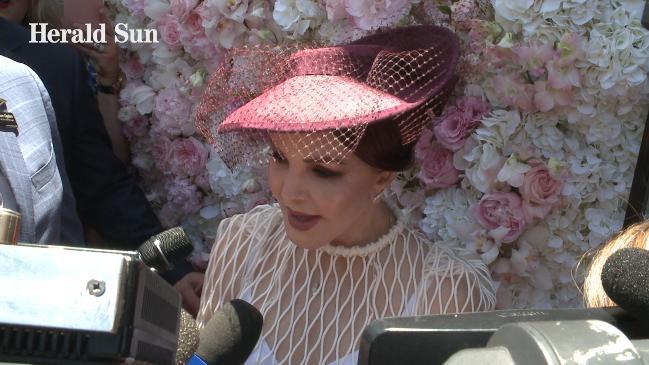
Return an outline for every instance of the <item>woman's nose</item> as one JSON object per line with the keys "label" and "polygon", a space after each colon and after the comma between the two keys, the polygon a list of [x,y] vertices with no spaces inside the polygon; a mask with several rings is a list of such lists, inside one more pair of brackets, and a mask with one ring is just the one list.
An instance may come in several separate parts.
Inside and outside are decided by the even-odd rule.
{"label": "woman's nose", "polygon": [[285,176],[281,190],[284,200],[291,200],[293,201],[302,200],[305,198],[306,194],[304,187],[304,179],[296,172],[289,171]]}

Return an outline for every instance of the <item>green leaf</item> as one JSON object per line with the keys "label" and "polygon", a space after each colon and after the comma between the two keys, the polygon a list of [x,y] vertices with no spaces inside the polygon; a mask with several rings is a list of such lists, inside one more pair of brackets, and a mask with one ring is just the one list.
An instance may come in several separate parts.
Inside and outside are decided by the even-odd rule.
{"label": "green leaf", "polygon": [[452,13],[452,11],[450,7],[445,5],[440,5],[442,6],[438,6],[438,10],[442,13],[450,16]]}

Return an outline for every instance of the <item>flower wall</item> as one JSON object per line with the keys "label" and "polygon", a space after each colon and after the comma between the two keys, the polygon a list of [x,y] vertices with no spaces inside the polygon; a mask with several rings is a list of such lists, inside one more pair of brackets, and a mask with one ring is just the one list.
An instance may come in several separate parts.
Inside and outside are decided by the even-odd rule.
{"label": "flower wall", "polygon": [[159,44],[125,44],[122,68],[128,81],[120,96],[122,105],[119,116],[132,149],[132,162],[141,177],[143,186],[165,227],[183,224],[196,242],[194,262],[203,265],[219,220],[271,201],[262,170],[244,170],[232,174],[196,131],[191,117],[210,74],[229,55],[227,50],[244,45],[312,42],[336,44],[358,38],[379,27],[437,23],[455,30],[462,40],[461,80],[443,115],[431,117],[430,124],[416,146],[416,167],[398,177],[387,194],[430,239],[475,252],[489,265],[498,288],[498,307],[530,308],[571,307],[582,305],[573,269],[585,252],[600,245],[621,227],[648,109],[649,36],[639,22],[644,2],[600,0],[496,0],[492,1],[356,0],[110,0],[114,21],[129,24],[129,28],[156,28],[160,34]]}

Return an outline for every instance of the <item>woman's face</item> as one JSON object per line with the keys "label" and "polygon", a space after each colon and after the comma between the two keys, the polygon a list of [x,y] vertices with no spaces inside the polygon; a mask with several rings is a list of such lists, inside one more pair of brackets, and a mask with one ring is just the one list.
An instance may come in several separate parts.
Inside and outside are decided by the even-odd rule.
{"label": "woman's face", "polygon": [[7,3],[0,2],[0,17],[3,17],[12,22],[21,24],[27,15],[29,8],[30,0],[9,0],[9,2]]}
{"label": "woman's face", "polygon": [[[269,185],[274,196],[279,202],[289,239],[298,246],[309,249],[315,249],[331,243],[335,245],[354,245],[366,243],[362,239],[372,236],[371,228],[376,226],[377,212],[374,197],[389,185],[395,173],[378,170],[366,164],[355,155],[350,153],[347,157],[336,163],[324,163],[317,155],[316,151],[307,151],[311,141],[317,146],[318,135],[305,136],[271,134],[272,148],[272,156],[269,163]],[[295,143],[299,143],[302,154],[298,154]],[[312,159],[303,159],[303,155],[312,155]]]}

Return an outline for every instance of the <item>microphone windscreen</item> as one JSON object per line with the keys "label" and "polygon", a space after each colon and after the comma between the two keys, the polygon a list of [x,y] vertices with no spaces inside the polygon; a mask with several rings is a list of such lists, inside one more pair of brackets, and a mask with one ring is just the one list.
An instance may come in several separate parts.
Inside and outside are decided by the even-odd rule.
{"label": "microphone windscreen", "polygon": [[178,338],[178,348],[177,346],[175,365],[185,365],[189,359],[197,350],[199,342],[199,331],[196,323],[193,317],[188,312],[181,308],[180,328]]}
{"label": "microphone windscreen", "polygon": [[602,285],[607,295],[618,305],[640,319],[648,318],[647,311],[649,308],[649,251],[637,248],[624,248],[612,254],[606,261],[602,270]]}
{"label": "microphone windscreen", "polygon": [[254,348],[259,338],[263,323],[263,318],[261,314],[254,306],[240,299],[234,299],[219,308],[201,331],[198,350],[196,352],[207,364],[232,365],[239,365],[245,362]]}
{"label": "microphone windscreen", "polygon": [[172,264],[184,259],[192,252],[193,246],[190,239],[181,227],[174,227],[151,237],[140,246],[137,251],[138,251],[142,260],[147,266],[155,268],[160,272],[168,271],[173,267]]}

